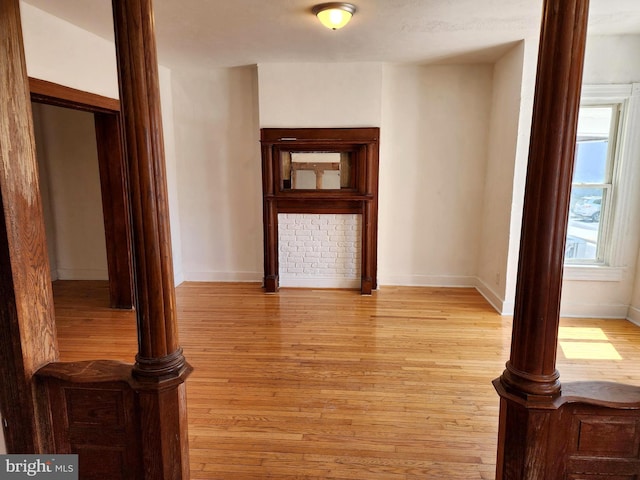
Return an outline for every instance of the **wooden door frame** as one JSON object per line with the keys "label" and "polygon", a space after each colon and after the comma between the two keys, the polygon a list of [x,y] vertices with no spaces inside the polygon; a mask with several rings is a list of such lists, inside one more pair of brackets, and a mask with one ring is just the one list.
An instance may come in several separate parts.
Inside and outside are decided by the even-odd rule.
{"label": "wooden door frame", "polygon": [[127,184],[124,145],[122,134],[122,124],[119,100],[71,88],[50,82],[29,77],[30,96],[33,102],[84,111],[94,115],[104,221],[111,308],[132,309],[134,304],[131,246],[131,226],[129,204],[129,192]]}

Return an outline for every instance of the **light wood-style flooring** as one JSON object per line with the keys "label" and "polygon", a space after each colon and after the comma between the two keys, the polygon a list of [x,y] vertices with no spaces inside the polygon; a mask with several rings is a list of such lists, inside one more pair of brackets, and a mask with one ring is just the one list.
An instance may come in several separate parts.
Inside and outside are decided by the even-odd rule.
{"label": "light wood-style flooring", "polygon": [[[499,316],[474,289],[383,287],[367,298],[355,291],[282,289],[277,295],[265,295],[258,284],[221,284],[187,283],[177,288],[180,339],[187,359],[195,369],[187,381],[190,446],[191,478],[212,480],[297,479],[367,480],[494,479],[499,400],[490,382],[501,374],[509,355],[511,318]],[[106,282],[55,282],[54,289],[61,361],[103,358],[118,359],[132,363],[137,350],[134,314],[108,309],[108,290]],[[624,320],[562,320],[558,365],[562,381],[605,379],[640,385],[640,328]]]}

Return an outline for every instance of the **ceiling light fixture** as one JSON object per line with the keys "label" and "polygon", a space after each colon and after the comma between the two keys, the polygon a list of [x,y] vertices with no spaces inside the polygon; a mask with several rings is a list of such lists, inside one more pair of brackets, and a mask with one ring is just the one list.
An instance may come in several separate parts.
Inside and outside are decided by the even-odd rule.
{"label": "ceiling light fixture", "polygon": [[338,2],[331,2],[317,5],[313,7],[312,11],[323,25],[329,29],[336,30],[345,26],[351,19],[356,10],[356,6],[350,3]]}

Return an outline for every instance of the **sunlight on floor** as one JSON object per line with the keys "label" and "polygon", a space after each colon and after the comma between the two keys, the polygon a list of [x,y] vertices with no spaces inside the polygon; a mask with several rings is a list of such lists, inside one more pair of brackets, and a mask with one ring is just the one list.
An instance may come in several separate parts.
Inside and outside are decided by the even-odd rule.
{"label": "sunlight on floor", "polygon": [[563,354],[568,359],[610,360],[622,360],[622,358],[613,345],[608,341],[608,337],[601,328],[593,327],[560,327],[558,334],[559,344]]}
{"label": "sunlight on floor", "polygon": [[601,360],[622,360],[622,358],[612,344],[608,342],[587,342],[565,341],[560,341],[560,346],[564,355],[568,359],[578,359]]}
{"label": "sunlight on floor", "polygon": [[601,328],[589,327],[566,327],[560,326],[559,329],[558,336],[559,340],[608,340],[608,338]]}

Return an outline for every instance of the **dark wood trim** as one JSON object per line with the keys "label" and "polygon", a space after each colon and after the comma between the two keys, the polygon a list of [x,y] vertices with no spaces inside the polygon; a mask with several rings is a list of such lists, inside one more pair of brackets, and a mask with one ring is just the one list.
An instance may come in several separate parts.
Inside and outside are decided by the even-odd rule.
{"label": "dark wood trim", "polygon": [[141,460],[142,443],[138,402],[137,385],[131,374],[131,365],[107,360],[97,360],[74,363],[53,363],[42,368],[37,373],[39,389],[43,391],[46,399],[47,413],[50,417],[54,433],[54,452],[61,454],[78,454],[78,478],[90,480],[114,479],[123,480],[135,480],[144,478]]}
{"label": "dark wood trim", "polygon": [[261,141],[265,144],[272,144],[277,143],[286,144],[295,142],[295,144],[314,143],[323,143],[331,145],[337,143],[344,145],[349,143],[360,144],[377,143],[379,140],[379,133],[380,129],[377,127],[364,127],[360,128],[265,128],[261,129]]}
{"label": "dark wood trim", "polygon": [[[377,240],[379,127],[361,128],[261,128],[263,183],[264,257],[264,288],[269,293],[277,292],[279,282],[277,213],[353,213],[362,215],[362,233],[361,294],[370,294],[377,286]],[[342,152],[350,152],[352,156],[352,166],[350,186],[339,190],[305,190],[285,189],[281,174],[281,151],[314,151],[318,150]]]}
{"label": "dark wood trim", "polygon": [[640,387],[606,382],[585,382],[564,384],[562,397],[526,399],[505,389],[499,378],[493,382],[501,398],[498,458],[496,480],[525,480],[606,479],[611,478],[634,479],[640,470],[640,431]]}
{"label": "dark wood trim", "polygon": [[126,162],[119,114],[94,113],[100,175],[103,213],[105,229],[111,308],[129,309],[133,308],[134,302],[133,288],[131,224],[129,205],[129,193],[126,170]]}
{"label": "dark wood trim", "polygon": [[58,359],[56,331],[41,198],[39,189],[30,96],[23,45],[19,0],[5,0],[0,3],[0,193],[2,208],[0,220],[0,352],[0,373],[3,377],[0,392],[0,409],[4,420],[3,431],[8,453],[39,453],[51,450],[50,431],[47,419],[40,415],[39,402],[35,395],[35,371],[43,365]]}
{"label": "dark wood trim", "polygon": [[528,165],[526,182],[514,316],[514,323],[510,359],[501,378],[506,387],[527,396],[557,396],[560,392],[559,374],[555,368],[565,243],[574,157],[588,14],[588,0],[546,0],[541,35]]}
{"label": "dark wood trim", "polygon": [[75,89],[47,81],[30,77],[29,80],[29,85],[32,101],[42,103],[92,112],[114,113],[120,111],[120,100],[95,94],[88,92]]}
{"label": "dark wood trim", "polygon": [[191,370],[179,345],[178,336],[164,152],[157,57],[152,4],[151,0],[112,0],[114,20],[116,53],[125,142],[127,147],[128,173],[131,196],[136,315],[138,332],[138,352],[132,375],[143,387],[138,393],[144,480],[189,479],[188,435],[186,413],[186,386],[184,382]]}
{"label": "dark wood trim", "polygon": [[125,159],[124,142],[121,130],[120,101],[88,92],[78,90],[39,79],[29,78],[31,97],[33,102],[89,112],[94,114],[102,199],[110,290],[110,303],[113,308],[129,309],[133,308],[133,271],[131,249],[131,228]]}
{"label": "dark wood trim", "polygon": [[561,388],[556,360],[563,264],[567,224],[588,17],[588,0],[546,0],[544,4],[525,195],[510,359],[502,376],[493,383],[500,397],[500,412],[496,479],[501,480],[555,480],[591,478],[635,479],[640,471],[640,387],[588,381]]}

